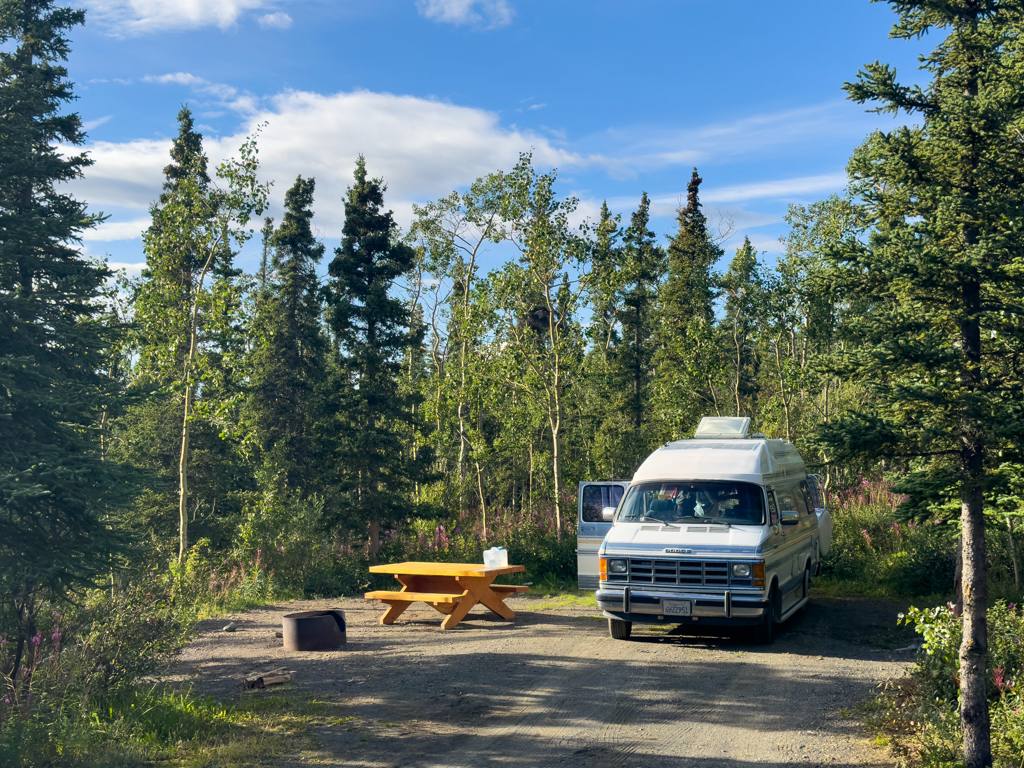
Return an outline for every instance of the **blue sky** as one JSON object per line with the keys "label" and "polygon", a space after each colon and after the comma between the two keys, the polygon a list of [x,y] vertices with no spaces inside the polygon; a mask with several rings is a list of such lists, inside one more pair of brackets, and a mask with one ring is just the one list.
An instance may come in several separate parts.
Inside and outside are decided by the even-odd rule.
{"label": "blue sky", "polygon": [[[561,192],[579,197],[581,216],[595,216],[604,198],[626,220],[644,190],[654,199],[654,230],[668,236],[674,229],[674,211],[695,165],[704,179],[701,196],[713,224],[724,218],[736,222],[729,248],[746,234],[772,260],[788,203],[808,203],[842,189],[849,152],[874,128],[890,129],[894,122],[846,101],[841,87],[864,63],[878,59],[895,64],[907,80],[915,79],[918,51],[930,44],[887,40],[893,16],[886,4],[857,0],[347,0],[84,0],[88,23],[75,31],[69,69],[80,98],[76,106],[89,128],[88,149],[97,162],[74,192],[112,218],[88,238],[87,251],[127,266],[143,261],[140,233],[159,188],[179,105],[191,105],[215,161],[235,151],[255,124],[267,122],[260,144],[265,178],[274,180],[272,215],[297,174],[317,177],[316,228],[330,248],[337,243],[343,215],[341,200],[358,152],[366,155],[370,173],[388,182],[387,202],[407,225],[412,206],[446,194],[493,170],[512,167],[520,151],[532,150],[538,168],[558,167]],[[255,254],[246,253],[240,265],[252,269]]]}

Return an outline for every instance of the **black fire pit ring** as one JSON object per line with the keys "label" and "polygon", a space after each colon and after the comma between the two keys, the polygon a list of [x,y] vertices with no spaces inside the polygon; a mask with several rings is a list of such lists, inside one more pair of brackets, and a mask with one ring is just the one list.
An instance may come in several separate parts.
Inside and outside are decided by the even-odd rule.
{"label": "black fire pit ring", "polygon": [[315,651],[345,649],[347,640],[344,612],[340,610],[329,610],[325,611],[312,611],[287,614],[283,617],[283,631],[284,649],[291,651]]}

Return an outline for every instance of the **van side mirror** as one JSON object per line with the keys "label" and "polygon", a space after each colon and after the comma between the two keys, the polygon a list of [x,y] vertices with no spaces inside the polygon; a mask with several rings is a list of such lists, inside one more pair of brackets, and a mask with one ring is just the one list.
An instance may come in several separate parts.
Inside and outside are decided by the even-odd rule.
{"label": "van side mirror", "polygon": [[613,521],[615,511],[617,507],[611,506],[602,508],[602,519],[607,522]]}
{"label": "van side mirror", "polygon": [[788,525],[797,525],[799,522],[799,512],[795,510],[784,510],[780,512],[781,520],[781,524],[785,526]]}

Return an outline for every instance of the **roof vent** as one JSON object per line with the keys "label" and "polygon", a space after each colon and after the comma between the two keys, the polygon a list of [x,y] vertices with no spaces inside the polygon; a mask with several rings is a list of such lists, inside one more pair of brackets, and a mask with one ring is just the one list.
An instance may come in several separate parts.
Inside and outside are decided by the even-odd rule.
{"label": "roof vent", "polygon": [[695,439],[731,439],[747,437],[750,421],[750,417],[703,417],[700,422],[694,434]]}

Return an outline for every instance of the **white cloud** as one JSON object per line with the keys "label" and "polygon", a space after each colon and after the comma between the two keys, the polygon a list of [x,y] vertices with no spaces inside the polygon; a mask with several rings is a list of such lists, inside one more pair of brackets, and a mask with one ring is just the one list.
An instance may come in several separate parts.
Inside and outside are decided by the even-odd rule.
{"label": "white cloud", "polygon": [[138,277],[142,270],[146,266],[146,262],[126,262],[108,261],[107,266],[115,272],[123,270],[127,273],[129,277]]}
{"label": "white cloud", "polygon": [[529,110],[538,110],[543,108],[547,106],[547,104],[545,103],[541,103],[539,104],[534,104],[528,107]]}
{"label": "white cloud", "polygon": [[[370,174],[384,179],[388,186],[386,200],[401,222],[410,222],[412,202],[423,202],[469,184],[479,176],[514,165],[520,152],[533,150],[535,163],[541,167],[564,167],[589,163],[588,159],[558,147],[541,135],[502,126],[496,113],[419,98],[361,91],[325,95],[292,90],[271,98],[268,105],[248,115],[235,136],[205,140],[212,165],[235,153],[247,134],[263,121],[268,124],[259,139],[262,178],[275,180],[274,198],[279,201],[297,175],[315,176],[317,184],[315,208],[317,226],[325,236],[338,237],[343,220],[342,197],[350,184],[357,154],[365,154]],[[74,192],[94,209],[125,208],[144,211],[159,194],[163,167],[168,164],[170,141],[137,140],[122,143],[94,142],[86,147],[96,164],[86,170],[85,179],[73,182]],[[186,72],[165,76],[167,82],[195,83]],[[128,232],[130,223],[106,225],[119,236]]]}
{"label": "white cloud", "polygon": [[506,0],[417,0],[416,5],[421,15],[435,21],[457,25],[477,25],[489,28],[496,28],[508,25],[512,20],[514,13]]}
{"label": "white cloud", "polygon": [[848,178],[844,172],[775,180],[702,190],[701,197],[702,202],[729,203],[760,199],[781,199],[796,200],[811,195],[833,192],[839,192],[847,186]]}
{"label": "white cloud", "polygon": [[200,95],[209,96],[238,113],[245,114],[250,114],[256,110],[258,100],[251,94],[226,84],[212,82],[187,72],[178,72],[155,76],[144,76],[143,82],[159,84],[174,84],[188,87]]}
{"label": "white cloud", "polygon": [[90,131],[103,125],[112,119],[112,116],[108,115],[103,117],[88,121],[83,121],[82,126],[85,131]]}
{"label": "white cloud", "polygon": [[670,130],[651,126],[615,128],[590,137],[579,143],[595,152],[607,147],[615,148],[606,161],[610,173],[617,178],[631,178],[641,171],[676,165],[699,165],[710,159],[720,160],[788,146],[798,146],[812,142],[820,145],[824,141],[840,141],[846,146],[864,136],[877,120],[845,102],[830,102],[809,107],[743,117],[732,122]]}
{"label": "white cloud", "polygon": [[152,32],[213,26],[226,29],[236,24],[241,15],[250,11],[271,10],[282,2],[273,0],[84,0],[90,15],[90,21],[94,20],[114,34],[130,36]]}
{"label": "white cloud", "polygon": [[150,224],[150,218],[139,218],[129,221],[123,221],[109,220],[92,229],[88,230],[83,233],[82,239],[87,242],[91,241],[104,242],[127,240],[132,240],[140,237],[142,233]]}
{"label": "white cloud", "polygon": [[292,26],[293,20],[291,16],[283,12],[275,12],[260,16],[257,20],[260,27],[267,29],[287,29]]}

